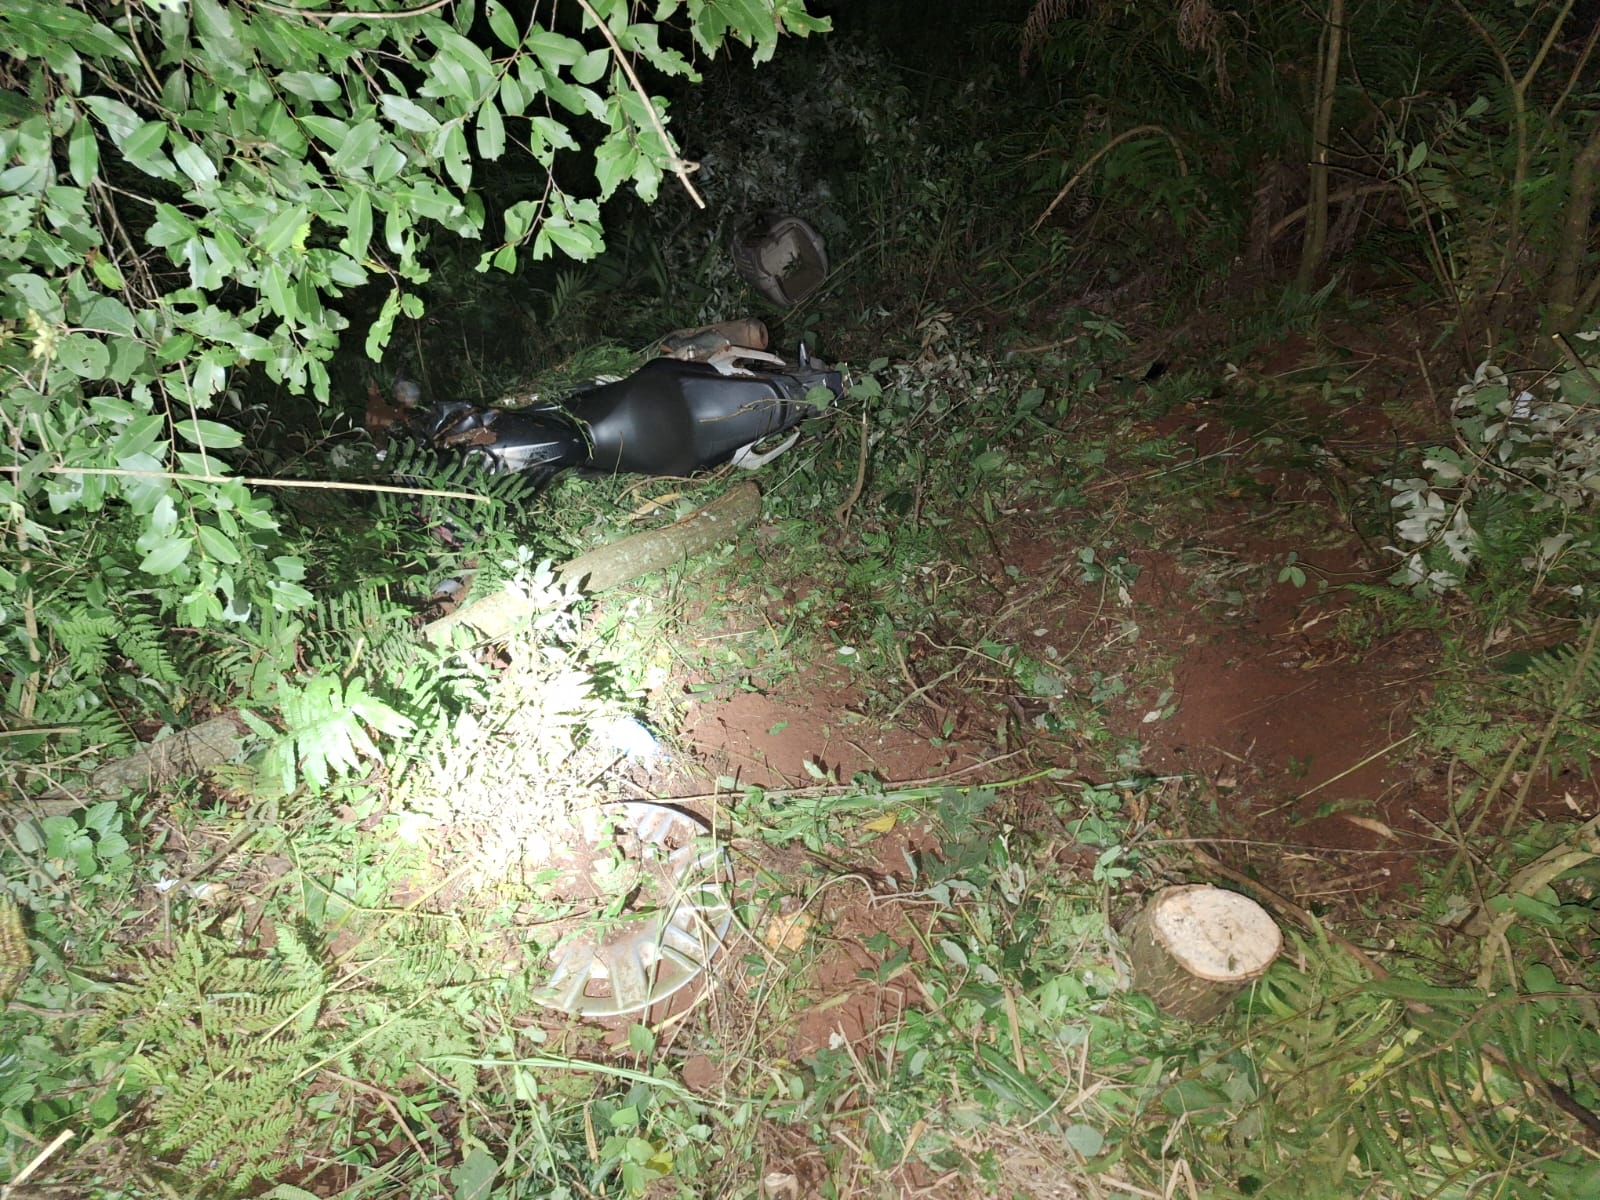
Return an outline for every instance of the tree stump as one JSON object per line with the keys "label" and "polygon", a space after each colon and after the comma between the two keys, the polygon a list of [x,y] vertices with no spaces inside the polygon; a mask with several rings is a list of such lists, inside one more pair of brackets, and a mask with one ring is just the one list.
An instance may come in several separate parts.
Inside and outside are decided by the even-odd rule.
{"label": "tree stump", "polygon": [[1281,950],[1282,934],[1267,912],[1246,896],[1209,885],[1200,884],[1166,888],[1156,894],[1129,926],[1124,937],[1135,990],[1146,992],[1165,1015],[1189,1021],[1207,1021],[1221,1013],[1233,995],[1263,974]]}

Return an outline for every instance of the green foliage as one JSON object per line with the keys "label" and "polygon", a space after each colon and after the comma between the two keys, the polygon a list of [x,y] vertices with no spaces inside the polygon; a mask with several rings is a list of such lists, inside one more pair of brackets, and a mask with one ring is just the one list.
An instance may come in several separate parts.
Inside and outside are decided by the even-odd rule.
{"label": "green foliage", "polygon": [[[491,562],[513,551],[514,546],[529,537],[528,521],[517,519],[532,502],[536,482],[526,475],[493,473],[471,455],[447,455],[409,440],[390,447],[383,469],[388,479],[429,491],[463,493],[476,499],[455,496],[379,494],[377,507],[381,525],[392,538],[402,526],[420,527],[432,535],[430,570],[445,565],[442,559],[450,543],[471,540],[475,554],[488,556]],[[423,549],[412,544],[414,554]]]}
{"label": "green foliage", "polygon": [[[1122,980],[1110,922],[1133,899],[1153,854],[1138,839],[1158,794],[1144,777],[1066,785],[1062,765],[987,788],[820,784],[790,795],[752,791],[729,807],[745,842],[798,843],[823,867],[775,879],[758,875],[751,915],[781,889],[812,899],[865,878],[837,869],[898,821],[924,816],[941,827],[938,853],[907,840],[869,879],[914,907],[914,920],[870,935],[879,981],[921,998],[884,1021],[875,1046],[823,1045],[792,1064],[747,1029],[720,1046],[697,1022],[813,1002],[768,952],[744,964],[754,985],[738,1004],[700,1006],[693,1029],[722,1055],[717,1103],[688,1096],[665,1058],[678,1036],[634,1029],[584,1060],[582,1034],[530,1014],[549,917],[537,880],[549,868],[538,835],[550,816],[628,786],[605,727],[634,713],[673,655],[654,634],[688,581],[606,604],[593,628],[537,563],[638,506],[623,482],[570,480],[542,496],[476,470],[394,450],[384,470],[491,503],[340,496],[334,511],[298,500],[289,521],[222,477],[246,448],[211,423],[246,359],[314,392],[356,270],[383,283],[390,320],[415,312],[423,273],[475,307],[501,286],[461,287],[466,258],[449,259],[427,235],[480,220],[492,244],[486,258],[521,265],[532,253],[596,248],[602,189],[648,193],[671,164],[610,51],[571,8],[560,35],[489,4],[491,89],[474,52],[435,14],[332,26],[265,9],[127,13],[105,37],[141,34],[123,62],[83,58],[141,126],[117,143],[101,104],[61,86],[48,130],[62,126],[52,161],[89,175],[94,146],[109,152],[83,209],[142,193],[122,214],[132,246],[51,249],[65,261],[61,320],[11,305],[10,354],[57,406],[86,420],[49,445],[150,475],[53,474],[42,400],[26,415],[8,558],[5,664],[17,711],[82,739],[26,744],[66,754],[161,699],[162,715],[224,698],[253,707],[281,788],[304,781],[334,794],[283,808],[213,861],[231,799],[217,793],[136,838],[131,813],[112,804],[23,825],[6,882],[24,904],[36,965],[4,1017],[0,1113],[13,1169],[69,1125],[88,1143],[217,1194],[736,1195],[770,1123],[834,1148],[846,1122],[864,1167],[972,1171],[976,1191],[1041,1195],[1020,1164],[1065,1159],[1156,1194],[1179,1157],[1217,1195],[1464,1195],[1474,1182],[1585,1196],[1593,1186],[1562,1140],[1562,1113],[1526,1088],[1531,1071],[1591,1106],[1591,909],[1578,872],[1527,895],[1500,896],[1492,911],[1513,917],[1491,990],[1457,943],[1407,940],[1412,979],[1375,982],[1354,958],[1316,938],[1301,942],[1218,1036],[1164,1023]],[[795,639],[816,638],[839,661],[871,669],[894,716],[945,691],[962,703],[987,696],[1017,704],[1017,721],[1101,751],[1129,679],[1091,653],[1023,639],[1010,604],[1026,587],[1095,598],[1110,637],[1139,636],[1115,616],[1147,587],[1127,513],[1105,514],[1096,475],[1111,461],[1170,462],[1085,422],[1134,329],[1062,303],[1079,250],[1064,233],[997,251],[1018,223],[1002,147],[959,103],[925,114],[883,59],[857,46],[789,71],[734,76],[679,106],[715,133],[697,180],[719,205],[704,219],[629,219],[591,273],[547,273],[524,290],[561,372],[587,373],[596,316],[639,345],[664,325],[747,301],[720,251],[736,221],[767,205],[803,208],[844,247],[838,308],[791,315],[835,328],[862,364],[847,398],[812,430],[768,490],[773,525],[745,584],[772,615],[771,648],[731,650],[749,688],[795,659]],[[1213,248],[1240,229],[1249,156],[1302,155],[1303,14],[1217,6],[1262,24],[1224,24],[1213,55],[1115,4],[1058,31],[1138,58],[1177,136],[1115,145],[1099,162],[1099,198]],[[416,603],[446,574],[512,582],[540,602],[494,663],[414,644]],[[1480,487],[1465,508],[1478,536],[1471,571],[1539,554],[1545,509],[1516,497],[1511,477],[1564,461],[1574,421],[1487,459],[1504,469],[1506,489]],[[1571,649],[1541,650],[1503,685],[1578,759],[1600,679]],[[129,375],[58,387],[60,372],[99,353],[83,310],[114,291],[137,331]],[[1114,54],[1085,61],[1112,116],[1059,125],[1080,156],[1134,125]],[[1018,510],[1067,529],[1059,572],[1037,580],[1002,540]],[[1358,588],[1383,630],[1439,627],[1445,600],[1431,590]],[[303,140],[293,191],[273,193],[283,146],[264,137],[219,148],[245,116]],[[763,5],[690,5],[691,37],[717,39],[754,25]],[[1002,355],[973,312],[1043,335],[1058,349]],[[607,134],[593,180],[572,164],[594,95]],[[187,232],[126,292],[94,275],[139,276],[138,239]],[[1587,601],[1554,561],[1536,594],[1566,615]],[[1267,321],[1309,329],[1330,292],[1291,296]],[[626,23],[620,7],[596,6],[641,61],[657,26]],[[1541,832],[1476,883],[1501,880],[1555,842]],[[1401,36],[1363,78],[1383,81],[1415,67]],[[174,175],[116,160],[110,147],[131,143]],[[482,177],[487,162],[520,161],[521,181]],[[1154,720],[1170,713],[1171,692],[1139,697]],[[262,275],[233,270],[231,235]],[[43,245],[67,226],[41,221],[26,234]],[[409,743],[365,771],[385,736]],[[746,597],[719,587],[712,608],[732,611]]]}
{"label": "green foliage", "polygon": [[191,931],[180,936],[169,961],[146,961],[136,981],[105,992],[79,1033],[87,1046],[115,1034],[128,1049],[122,1094],[145,1097],[148,1144],[157,1155],[172,1157],[183,1175],[227,1195],[242,1191],[258,1178],[276,1173],[289,1159],[286,1142],[299,1117],[327,1035],[317,1027],[329,986],[318,956],[289,926],[278,926],[276,953],[269,958],[238,955],[216,940]]}
{"label": "green foliage", "polygon": [[[1184,1118],[1167,1133],[1193,1164],[1204,1164],[1208,1194],[1231,1197],[1474,1196],[1491,1183],[1499,1195],[1577,1199],[1592,1192],[1598,1176],[1563,1105],[1574,1102],[1592,1112],[1600,1098],[1587,1071],[1573,1069],[1600,1049],[1592,1017],[1593,969],[1582,943],[1593,914],[1593,889],[1582,870],[1574,870],[1538,897],[1507,897],[1490,908],[1527,917],[1506,923],[1509,980],[1489,990],[1474,959],[1479,943],[1426,927],[1405,946],[1405,962],[1430,965],[1429,973],[1377,977],[1350,951],[1319,934],[1295,939],[1294,953],[1280,960],[1250,995],[1236,1042],[1212,1042],[1162,1098],[1168,1114]],[[1506,869],[1533,860],[1566,830],[1537,829]],[[1482,947],[1492,960],[1500,946]]]}
{"label": "green foliage", "polygon": [[[281,681],[275,703],[286,728],[268,752],[262,768],[267,779],[278,784],[284,792],[292,791],[301,776],[316,788],[325,787],[332,777],[355,769],[363,758],[372,759],[379,753],[367,729],[399,738],[409,735],[414,724],[382,700],[368,693],[364,681],[357,677],[344,686],[336,676],[314,676],[302,687],[287,680]],[[247,716],[263,736],[273,736],[266,726]]]}
{"label": "green foliage", "polygon": [[[1525,326],[1549,287],[1551,268],[1575,249],[1564,206],[1575,157],[1589,135],[1581,104],[1572,104],[1589,67],[1592,46],[1565,51],[1572,5],[1503,3],[1423,4],[1387,0],[1345,6],[1328,150],[1336,172],[1330,215],[1336,252],[1357,246],[1405,272],[1423,275],[1450,305],[1466,346],[1510,323]],[[1022,58],[1044,100],[1059,113],[1039,160],[1029,170],[1040,208],[1069,184],[1078,192],[1079,216],[1099,210],[1119,221],[1136,259],[1162,236],[1186,235],[1188,256],[1204,269],[1225,269],[1242,248],[1259,267],[1284,256],[1276,242],[1299,227],[1296,207],[1306,199],[1313,108],[1328,9],[1233,2],[1080,5],[1038,0],[1022,29]],[[1364,177],[1393,187],[1349,185]]]}
{"label": "green foliage", "polygon": [[18,821],[0,856],[6,894],[2,905],[20,919],[7,930],[6,955],[13,967],[19,956],[10,934],[23,935],[20,977],[12,975],[15,1001],[0,1016],[0,1173],[13,1173],[39,1150],[38,1133],[70,1121],[86,1131],[101,1128],[116,1118],[120,1107],[109,1083],[125,1053],[118,1042],[75,1045],[73,1035],[85,993],[97,988],[89,977],[115,950],[105,942],[105,923],[141,906],[137,863],[145,860],[136,822],[114,802],[104,801],[74,812]]}
{"label": "green foliage", "polygon": [[[21,0],[0,10],[0,41],[13,64],[0,113],[0,364],[6,368],[0,410],[7,430],[0,482],[9,548],[0,581],[6,631],[0,654],[12,708],[25,726],[66,728],[53,745],[62,758],[113,734],[109,688],[86,675],[116,644],[152,686],[120,681],[144,702],[173,689],[172,657],[147,636],[151,621],[167,619],[195,629],[236,628],[257,643],[266,624],[307,604],[305,559],[286,550],[273,507],[229,471],[242,434],[218,418],[224,400],[253,375],[330,400],[328,362],[349,322],[344,301],[374,285],[386,294],[364,340],[376,357],[400,314],[420,316],[425,250],[434,232],[495,239],[478,265],[510,271],[522,255],[591,258],[601,249],[600,203],[627,183],[648,200],[678,160],[661,122],[666,101],[644,94],[633,61],[669,76],[698,78],[685,53],[661,40],[661,24],[682,9],[698,49],[708,55],[734,40],[769,58],[781,29],[802,34],[827,27],[794,0],[728,6],[688,0],[635,22],[624,5],[578,3],[575,36],[490,2],[477,29],[473,7],[368,13],[330,24],[309,9],[194,4],[141,6],[110,14],[78,0]],[[491,213],[481,186],[486,166],[512,157],[540,175],[537,191]]]}
{"label": "green foliage", "polygon": [[127,871],[131,865],[128,842],[121,832],[121,818],[115,801],[103,801],[76,815],[49,816],[21,823],[16,828],[17,847],[25,854],[36,854],[53,866],[52,871],[71,872],[78,880],[86,883],[105,873],[119,874]]}
{"label": "green foliage", "polygon": [[1403,565],[1391,582],[1439,595],[1463,588],[1481,608],[1491,627],[1534,605],[1589,612],[1600,545],[1600,425],[1593,413],[1594,380],[1588,368],[1560,372],[1542,385],[1543,396],[1519,387],[1495,365],[1486,362],[1458,392],[1451,407],[1456,446],[1428,448],[1420,456],[1423,475],[1389,480]]}
{"label": "green foliage", "polygon": [[[1514,694],[1541,715],[1551,715],[1573,722],[1567,737],[1583,732],[1588,718],[1600,708],[1600,656],[1589,654],[1578,643],[1562,643],[1525,656],[1512,665],[1520,675],[1513,688]],[[1588,762],[1600,747],[1580,743],[1581,749],[1562,757]]]}
{"label": "green foliage", "polygon": [[627,671],[602,659],[598,640],[581,627],[574,586],[555,583],[548,562],[534,562],[525,550],[519,560],[505,564],[509,586],[528,598],[531,616],[506,642],[504,666],[474,692],[462,686],[441,708],[443,715],[428,740],[410,751],[417,761],[398,794],[409,809],[443,823],[487,827],[486,841],[515,847],[529,836],[545,836],[592,796],[594,781],[622,751],[609,731],[632,718],[632,698],[612,683],[612,675]]}
{"label": "green foliage", "polygon": [[[1099,1063],[1122,1061],[1134,1046],[1153,1051],[1160,1037],[1147,1007],[1120,992],[1102,904],[1132,869],[1102,879],[1054,870],[1047,849],[1005,820],[1006,794],[1038,778],[998,782],[993,788],[871,788],[856,784],[818,787],[813,795],[770,796],[750,788],[736,807],[737,818],[760,837],[781,843],[801,838],[816,854],[839,855],[867,829],[885,827],[885,815],[914,813],[941,828],[941,852],[903,855],[891,885],[922,914],[908,928],[917,945],[906,945],[899,931],[868,937],[879,981],[911,975],[926,1003],[900,1011],[867,1054],[841,1041],[816,1049],[802,1065],[759,1065],[764,1080],[777,1077],[778,1087],[765,1106],[769,1117],[804,1130],[820,1145],[834,1144],[841,1119],[866,1117],[852,1133],[875,1163],[904,1163],[912,1154],[930,1170],[974,1169],[998,1195],[1030,1194],[1003,1155],[1004,1131],[1032,1130],[1040,1147],[1066,1144],[1092,1158],[1116,1149],[1127,1104],[1116,1088],[1082,1088],[1076,1065],[1091,1046]],[[1065,819],[1093,819],[1107,847],[1127,837],[1127,815],[1103,797],[1055,795],[1049,803]],[[764,983],[780,966],[752,958],[747,968]]]}
{"label": "green foliage", "polygon": [[[1317,22],[1267,6],[1231,4],[1194,6],[1201,16],[1189,21],[1172,5],[1096,4],[1087,15],[1073,6],[1040,0],[1023,31],[1023,61],[1055,109],[1044,160],[1029,171],[1038,211],[1082,170],[1093,172],[1073,186],[1087,194],[1085,212],[1105,205],[1131,243],[1130,263],[1155,248],[1156,238],[1178,232],[1212,258],[1237,255],[1253,194],[1279,160],[1303,161],[1309,130],[1308,72],[1282,70],[1284,62],[1310,62],[1316,46]],[[1369,9],[1390,10],[1395,4],[1357,8],[1352,19],[1366,20]]]}
{"label": "green foliage", "polygon": [[[1536,5],[1523,14],[1500,4],[1454,5],[1449,25],[1470,38],[1450,64],[1434,53],[1423,58],[1437,84],[1416,104],[1382,106],[1378,111],[1384,145],[1373,161],[1399,186],[1411,232],[1438,289],[1451,302],[1464,348],[1492,344],[1506,328],[1528,329],[1540,304],[1572,305],[1578,293],[1552,297],[1551,278],[1587,239],[1587,212],[1575,227],[1566,209],[1578,151],[1590,133],[1569,101],[1589,68],[1590,44],[1573,56],[1549,53],[1567,32],[1572,5]],[[1557,327],[1584,314],[1566,311],[1558,315]]]}

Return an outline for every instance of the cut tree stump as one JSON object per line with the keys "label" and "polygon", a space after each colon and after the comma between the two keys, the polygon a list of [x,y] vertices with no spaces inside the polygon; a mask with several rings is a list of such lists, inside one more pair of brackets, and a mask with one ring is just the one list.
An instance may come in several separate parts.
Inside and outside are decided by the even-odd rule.
{"label": "cut tree stump", "polygon": [[1132,972],[1133,988],[1149,995],[1159,1009],[1168,1016],[1189,1021],[1208,1021],[1222,1012],[1234,994],[1262,975],[1281,951],[1282,937],[1278,926],[1261,906],[1241,894],[1204,884],[1171,887],[1156,893],[1125,931],[1124,940]]}

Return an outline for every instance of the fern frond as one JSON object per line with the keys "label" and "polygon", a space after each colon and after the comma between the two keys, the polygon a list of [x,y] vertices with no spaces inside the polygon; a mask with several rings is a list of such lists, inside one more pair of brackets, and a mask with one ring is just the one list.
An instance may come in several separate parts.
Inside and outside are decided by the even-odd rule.
{"label": "fern frond", "polygon": [[1567,699],[1567,711],[1576,717],[1589,713],[1600,703],[1600,655],[1584,655],[1583,638],[1554,646],[1531,656],[1527,661],[1522,675],[1523,685],[1519,690],[1546,712],[1553,712],[1563,699]]}
{"label": "fern frond", "polygon": [[[1551,1189],[1551,1179],[1584,1165],[1566,1117],[1537,1080],[1571,1080],[1573,1068],[1600,1048],[1600,1036],[1587,1022],[1581,993],[1567,1001],[1508,993],[1491,997],[1473,988],[1440,986],[1405,979],[1366,980],[1350,957],[1302,942],[1303,969],[1283,965],[1268,975],[1258,1001],[1279,1019],[1254,1024],[1244,1049],[1261,1074],[1252,1107],[1238,1114],[1237,1127],[1261,1130],[1248,1138],[1265,1180],[1256,1195],[1272,1200],[1313,1196],[1474,1194],[1469,1181],[1495,1178],[1498,1194],[1526,1200],[1573,1193]],[[1383,1182],[1389,1190],[1369,1194],[1345,1177],[1353,1165],[1357,1175]]]}
{"label": "fern frond", "polygon": [[286,679],[279,684],[279,711],[285,729],[265,758],[263,771],[278,780],[286,792],[291,791],[301,776],[318,788],[326,787],[332,778],[352,772],[364,758],[379,757],[368,728],[399,739],[408,736],[414,728],[413,721],[367,690],[364,679],[355,677],[346,684],[336,675],[324,674],[307,678],[303,687]]}
{"label": "fern frond", "polygon": [[1395,631],[1441,628],[1444,623],[1444,618],[1432,596],[1420,596],[1411,590],[1388,585],[1353,583],[1343,589],[1369,602],[1377,611],[1386,627]]}
{"label": "fern frond", "polygon": [[[499,503],[512,503],[528,495],[533,489],[529,481],[522,475],[491,473],[476,460],[463,455],[445,454],[414,442],[402,442],[391,448],[388,472],[397,479],[415,483],[418,487],[435,490],[471,492]],[[398,497],[393,493],[380,493],[380,504],[386,511],[399,512],[418,505],[427,515],[442,512],[468,514],[486,506],[436,497]]]}
{"label": "fern frond", "polygon": [[564,315],[595,293],[594,277],[590,271],[564,270],[557,275],[555,287],[549,292],[549,303],[546,323],[551,326],[557,325]]}
{"label": "fern frond", "polygon": [[53,632],[72,663],[74,671],[79,677],[93,677],[102,673],[107,667],[110,643],[121,632],[121,624],[111,614],[101,611],[76,613],[54,622]]}
{"label": "fern frond", "polygon": [[1569,643],[1553,646],[1526,657],[1510,691],[1538,714],[1539,722],[1556,721],[1548,749],[1553,759],[1560,765],[1572,764],[1587,772],[1600,759],[1600,658],[1586,634]]}
{"label": "fern frond", "polygon": [[205,1183],[205,1194],[234,1194],[285,1165],[287,1140],[300,1108],[296,1097],[310,1085],[313,1066],[327,1057],[328,1034],[317,1026],[328,992],[326,972],[312,949],[293,929],[278,927],[278,952],[274,958],[240,956],[219,940],[191,931],[179,936],[171,959],[137,963],[138,980],[104,993],[81,1028],[80,1044],[93,1045],[114,1036],[133,1049],[126,1061],[127,1081],[150,1094],[145,1118],[155,1150],[164,1155],[177,1155],[180,1168]]}
{"label": "fern frond", "polygon": [[377,678],[387,678],[428,658],[427,652],[418,642],[409,624],[415,609],[392,598],[389,587],[380,583],[364,582],[319,598],[309,617],[303,653],[304,659],[313,666],[342,670],[358,659],[369,666],[370,673]]}
{"label": "fern frond", "polygon": [[179,674],[167,644],[168,631],[155,610],[129,603],[118,604],[116,615],[120,623],[116,641],[118,652],[133,664],[145,677],[163,684],[179,682]]}
{"label": "fern frond", "polygon": [[1018,67],[1018,74],[1026,78],[1033,61],[1048,38],[1054,26],[1069,14],[1076,0],[1036,0],[1024,21],[1021,33]]}

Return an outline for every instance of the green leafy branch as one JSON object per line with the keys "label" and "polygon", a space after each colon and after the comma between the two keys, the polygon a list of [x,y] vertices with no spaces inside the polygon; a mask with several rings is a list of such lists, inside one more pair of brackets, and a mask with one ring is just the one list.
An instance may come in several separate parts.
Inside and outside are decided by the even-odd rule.
{"label": "green leafy branch", "polygon": [[410,735],[414,723],[382,700],[369,693],[363,680],[355,677],[346,685],[334,676],[314,676],[303,687],[284,679],[278,688],[278,706],[285,728],[280,735],[253,713],[243,714],[255,731],[273,741],[263,764],[263,776],[277,782],[285,792],[292,791],[300,775],[317,787],[325,787],[333,777],[357,768],[363,758],[376,759],[379,752],[367,728],[399,739]]}

